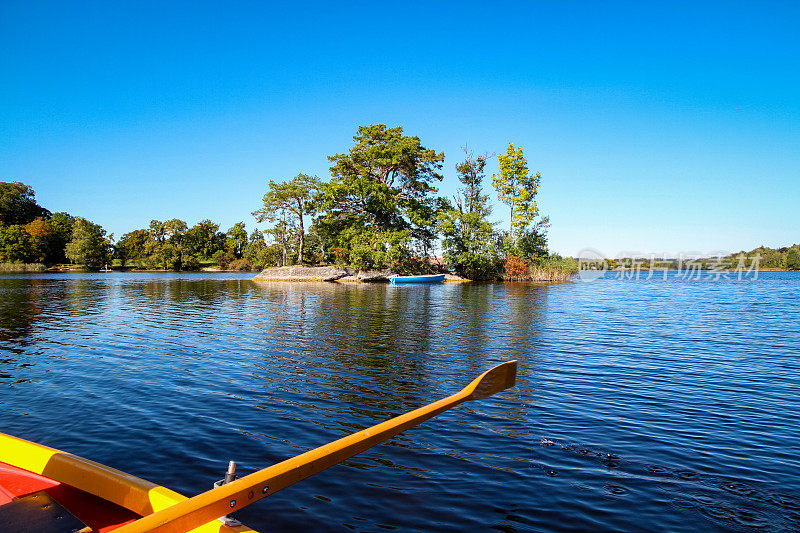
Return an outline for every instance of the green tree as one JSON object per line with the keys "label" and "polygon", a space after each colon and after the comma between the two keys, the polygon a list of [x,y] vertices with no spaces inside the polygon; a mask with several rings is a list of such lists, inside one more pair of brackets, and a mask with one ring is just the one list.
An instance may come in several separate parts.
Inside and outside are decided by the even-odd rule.
{"label": "green tree", "polygon": [[261,261],[260,254],[263,249],[267,247],[263,233],[257,228],[252,231],[250,235],[249,240],[243,251],[243,258],[247,259],[252,266],[258,270],[263,269],[263,264]]}
{"label": "green tree", "polygon": [[217,235],[219,232],[219,225],[212,222],[211,220],[205,219],[192,226],[186,233],[184,238],[184,242],[187,251],[190,255],[210,259],[220,248],[220,240]]}
{"label": "green tree", "polygon": [[51,246],[47,262],[54,263],[63,263],[67,261],[65,253],[65,248],[72,236],[72,231],[75,221],[75,217],[65,212],[54,212],[49,220],[52,231]]}
{"label": "green tree", "polygon": [[792,247],[787,251],[786,258],[786,267],[790,270],[800,270],[800,252],[797,247]]}
{"label": "green tree", "polygon": [[152,238],[155,243],[160,244],[164,243],[166,239],[166,231],[164,223],[158,220],[153,219],[150,223],[149,228],[150,234]]}
{"label": "green tree", "polygon": [[289,248],[298,230],[292,217],[289,216],[286,209],[283,209],[274,214],[275,226],[266,230],[266,235],[270,236],[276,243],[281,251],[281,266],[286,266],[288,263],[288,254]]}
{"label": "green tree", "polygon": [[435,238],[435,219],[440,203],[434,196],[437,191],[433,184],[443,178],[440,172],[444,155],[422,145],[418,137],[403,135],[402,127],[388,128],[382,124],[359,127],[354,139],[355,144],[348,153],[330,156],[332,180],[323,186],[317,203],[324,214],[315,221],[318,235],[332,247],[347,250],[353,265],[359,264],[367,268],[386,266],[386,262],[408,257],[413,253],[411,247],[417,246],[426,256]]}
{"label": "green tree", "polygon": [[30,247],[30,236],[22,225],[15,224],[7,226],[0,226],[0,261],[5,262],[17,263],[29,261]]}
{"label": "green tree", "polygon": [[37,204],[35,198],[35,192],[31,187],[20,182],[0,182],[0,225],[24,225],[39,217],[50,218],[50,212]]}
{"label": "green tree", "polygon": [[171,219],[163,224],[164,232],[168,241],[174,244],[178,244],[182,242],[184,235],[188,228],[187,224],[185,221],[178,219]]}
{"label": "green tree", "polygon": [[111,242],[106,236],[106,231],[100,226],[78,216],[73,226],[72,237],[70,241],[66,246],[66,255],[72,263],[85,265],[90,268],[98,268],[107,263],[111,246]]}
{"label": "green tree", "polygon": [[248,236],[244,222],[236,222],[226,233],[227,238],[226,243],[231,252],[238,258],[241,258],[245,247],[248,242]]}
{"label": "green tree", "polygon": [[252,213],[258,222],[275,221],[287,212],[293,216],[298,227],[299,244],[298,249],[298,264],[303,264],[304,241],[305,237],[304,216],[314,216],[315,211],[313,199],[321,187],[321,183],[317,176],[311,176],[301,173],[289,181],[278,183],[270,180],[268,190],[263,199],[263,207]]}
{"label": "green tree", "polygon": [[514,243],[520,235],[534,220],[538,214],[538,206],[535,198],[539,187],[541,176],[538,172],[534,174],[530,173],[528,169],[527,159],[524,157],[522,148],[515,148],[513,143],[509,143],[506,153],[498,156],[499,161],[500,173],[493,175],[493,185],[497,192],[499,199],[510,207],[511,217],[509,236]]}
{"label": "green tree", "polygon": [[183,243],[185,235],[188,229],[187,223],[179,219],[172,219],[164,223],[164,230],[167,244],[172,248],[172,257],[173,255],[172,266],[172,270],[182,270],[184,261],[184,248]]}
{"label": "green tree", "polygon": [[489,196],[483,193],[482,185],[487,155],[475,156],[465,149],[466,159],[456,166],[458,178],[464,187],[458,190],[454,198],[455,206],[449,206],[440,216],[439,228],[443,237],[442,244],[445,262],[451,266],[458,274],[471,279],[484,279],[496,277],[499,267],[499,259],[497,241],[493,225],[488,219],[491,213],[491,206],[489,202]]}
{"label": "green tree", "polygon": [[137,266],[141,268],[146,257],[149,251],[153,249],[151,242],[152,238],[150,232],[145,229],[138,229],[123,235],[116,247],[119,251],[118,254],[123,254],[127,261],[135,262]]}
{"label": "green tree", "polygon": [[548,256],[546,229],[550,226],[546,218],[530,226],[519,231],[514,252],[527,260],[537,261]]}

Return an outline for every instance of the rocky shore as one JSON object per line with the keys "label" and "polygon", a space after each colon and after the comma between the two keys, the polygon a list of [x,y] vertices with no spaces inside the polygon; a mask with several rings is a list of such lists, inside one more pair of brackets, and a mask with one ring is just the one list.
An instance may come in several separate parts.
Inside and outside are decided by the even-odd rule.
{"label": "rocky shore", "polygon": [[[296,265],[292,266],[267,268],[254,277],[252,281],[266,281],[329,282],[384,283],[389,281],[389,277],[393,274],[390,270],[376,271],[355,271],[346,267],[328,266],[307,266]],[[469,281],[457,276],[447,275],[445,281]]]}

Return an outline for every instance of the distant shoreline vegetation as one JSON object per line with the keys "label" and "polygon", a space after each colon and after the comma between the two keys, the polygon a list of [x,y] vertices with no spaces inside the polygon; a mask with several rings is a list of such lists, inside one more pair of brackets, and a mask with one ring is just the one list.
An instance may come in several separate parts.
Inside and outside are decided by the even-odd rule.
{"label": "distant shoreline vegetation", "polygon": [[791,271],[800,270],[800,245],[794,245],[775,249],[763,246],[754,249],[748,252],[744,251],[723,255],[704,257],[672,258],[658,258],[651,256],[593,259],[577,259],[581,269],[624,270],[657,270],[680,271],[690,269],[706,271],[734,271],[738,270]]}
{"label": "distant shoreline vegetation", "polygon": [[[445,154],[422,145],[418,137],[404,135],[402,127],[389,128],[382,124],[359,127],[348,152],[329,156],[331,178],[327,181],[300,172],[292,179],[269,180],[260,208],[251,213],[258,223],[268,223],[268,229],[248,231],[242,220],[224,232],[208,218],[190,227],[183,219],[152,220],[148,226],[126,233],[116,240],[97,223],[64,212],[52,213],[36,203],[34,189],[20,182],[0,182],[0,270],[23,271],[78,267],[94,271],[106,266],[126,270],[194,271],[213,267],[234,271],[260,271],[268,267],[294,265],[334,265],[360,271],[391,271],[397,273],[453,272],[469,280],[529,280],[544,281],[572,279],[579,269],[579,261],[549,252],[547,244],[548,217],[540,215],[536,197],[542,174],[531,172],[522,149],[512,143],[498,156],[499,172],[491,177],[493,190],[510,211],[510,226],[501,229],[493,219],[489,193],[484,192],[485,166],[490,156],[464,150],[464,160],[454,166],[461,186],[452,198],[437,195]],[[763,268],[800,268],[796,245],[783,252],[760,247]],[[432,257],[440,244],[441,257]]]}
{"label": "distant shoreline vegetation", "polygon": [[[116,240],[97,223],[66,213],[52,213],[36,203],[34,189],[20,182],[0,182],[0,261],[6,270],[39,270],[67,264],[95,270],[107,265],[117,269],[187,271],[216,266],[223,270],[248,271],[295,264],[344,266],[359,271],[390,270],[397,273],[421,273],[451,271],[468,279],[558,280],[571,278],[577,271],[577,262],[547,251],[548,217],[540,217],[536,197],[541,174],[530,172],[522,150],[510,142],[505,153],[498,156],[501,171],[491,179],[499,199],[510,208],[510,227],[501,230],[491,219],[491,206],[483,188],[487,154],[475,155],[465,149],[465,159],[455,167],[462,187],[453,198],[437,196],[445,154],[422,145],[418,137],[404,135],[402,127],[388,128],[382,124],[359,127],[349,152],[331,155],[330,179],[326,181],[301,173],[288,180],[270,180],[260,208],[252,213],[258,223],[269,223],[269,229],[247,231],[245,223],[240,221],[223,233],[212,220],[202,220],[190,228],[184,220],[151,221],[149,227],[133,230]],[[432,257],[440,241],[442,258]]]}

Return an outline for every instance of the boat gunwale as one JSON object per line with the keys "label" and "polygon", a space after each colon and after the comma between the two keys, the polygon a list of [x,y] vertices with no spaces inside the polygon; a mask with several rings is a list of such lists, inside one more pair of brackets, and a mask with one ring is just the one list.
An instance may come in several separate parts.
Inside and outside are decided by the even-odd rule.
{"label": "boat gunwale", "polygon": [[[83,491],[125,508],[141,516],[147,515],[169,507],[188,498],[172,490],[108,466],[50,447],[6,434],[0,432],[0,462],[37,474]],[[227,533],[254,531],[244,526],[231,527],[214,520],[192,531]]]}

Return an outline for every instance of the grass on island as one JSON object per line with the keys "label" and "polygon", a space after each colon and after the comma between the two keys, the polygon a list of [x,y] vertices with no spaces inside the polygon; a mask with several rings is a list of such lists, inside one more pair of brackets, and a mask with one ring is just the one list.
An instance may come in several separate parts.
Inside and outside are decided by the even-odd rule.
{"label": "grass on island", "polygon": [[529,280],[534,281],[570,281],[578,272],[578,262],[571,258],[565,258],[557,256],[551,256],[542,259],[530,266],[528,270]]}

